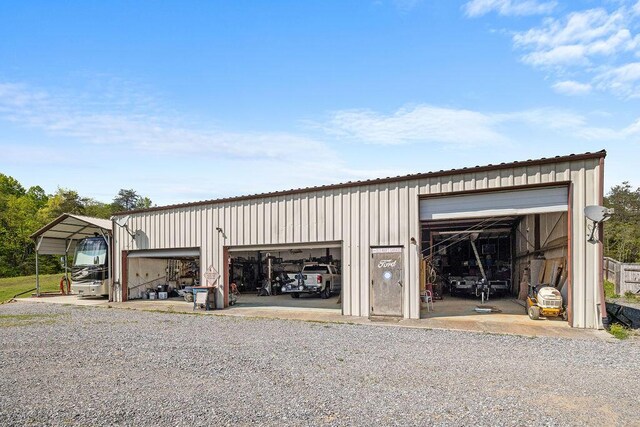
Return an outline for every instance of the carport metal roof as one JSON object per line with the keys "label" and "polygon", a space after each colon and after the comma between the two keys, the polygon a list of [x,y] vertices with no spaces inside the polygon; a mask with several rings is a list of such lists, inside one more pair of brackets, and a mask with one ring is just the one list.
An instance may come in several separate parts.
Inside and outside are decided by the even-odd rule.
{"label": "carport metal roof", "polygon": [[79,240],[83,238],[92,236],[96,233],[101,234],[111,234],[112,224],[110,220],[66,213],[60,216],[31,235],[30,237],[34,239],[44,238],[48,239],[75,240]]}
{"label": "carport metal roof", "polygon": [[96,234],[101,235],[111,235],[111,220],[72,214],[63,214],[31,235],[31,238],[35,240],[38,253],[46,255],[59,255],[69,252],[71,241],[77,241]]}

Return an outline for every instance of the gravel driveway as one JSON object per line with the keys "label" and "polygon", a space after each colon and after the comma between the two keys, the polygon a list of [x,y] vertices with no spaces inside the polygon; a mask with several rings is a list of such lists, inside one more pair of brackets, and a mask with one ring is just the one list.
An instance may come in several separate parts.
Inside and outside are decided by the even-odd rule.
{"label": "gravel driveway", "polygon": [[89,425],[174,426],[222,425],[514,425],[640,425],[640,341],[636,339],[617,343],[408,329],[391,327],[329,324],[75,307],[30,303],[0,305],[0,425]]}

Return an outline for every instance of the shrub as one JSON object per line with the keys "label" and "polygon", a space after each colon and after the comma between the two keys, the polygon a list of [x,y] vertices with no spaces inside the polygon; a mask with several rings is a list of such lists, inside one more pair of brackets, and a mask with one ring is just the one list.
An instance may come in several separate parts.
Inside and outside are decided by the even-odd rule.
{"label": "shrub", "polygon": [[618,339],[623,340],[628,338],[630,333],[628,329],[622,325],[615,323],[611,325],[609,329],[609,333]]}

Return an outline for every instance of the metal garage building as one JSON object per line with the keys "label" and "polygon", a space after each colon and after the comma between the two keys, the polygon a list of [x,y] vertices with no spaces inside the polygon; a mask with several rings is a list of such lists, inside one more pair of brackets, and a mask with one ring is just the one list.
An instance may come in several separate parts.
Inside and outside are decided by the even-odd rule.
{"label": "metal garage building", "polygon": [[[601,272],[602,243],[588,243],[588,222],[583,212],[585,206],[603,204],[605,151],[597,152],[395,177],[160,207],[117,214],[113,219],[122,223],[125,217],[128,230],[114,225],[114,286],[111,297],[119,302],[127,300],[130,278],[127,270],[128,262],[141,257],[148,259],[165,256],[200,257],[202,282],[209,266],[221,273],[225,286],[218,290],[217,304],[220,309],[228,303],[228,287],[227,266],[230,252],[242,250],[276,250],[283,247],[310,248],[341,247],[342,265],[342,314],[354,316],[370,316],[376,297],[372,292],[376,275],[371,273],[374,263],[398,257],[399,273],[396,314],[406,318],[420,318],[420,263],[425,245],[424,230],[443,221],[466,221],[470,224],[482,218],[511,218],[511,226],[524,236],[533,226],[546,229],[543,241],[552,239],[562,243],[567,258],[569,321],[573,327],[600,328],[605,314]],[[521,239],[516,245],[527,247],[528,243]]]}

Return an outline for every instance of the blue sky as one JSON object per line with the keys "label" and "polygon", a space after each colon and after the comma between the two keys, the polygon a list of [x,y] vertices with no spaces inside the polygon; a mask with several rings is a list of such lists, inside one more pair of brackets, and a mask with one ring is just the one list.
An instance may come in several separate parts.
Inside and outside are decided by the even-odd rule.
{"label": "blue sky", "polygon": [[159,205],[370,178],[607,149],[607,187],[627,180],[640,187],[640,0],[527,0],[227,1],[194,2],[67,1],[26,1],[0,3],[0,172],[14,176],[26,186],[41,185],[50,193],[61,187],[77,189],[82,195],[109,202],[120,188],[133,188]]}

